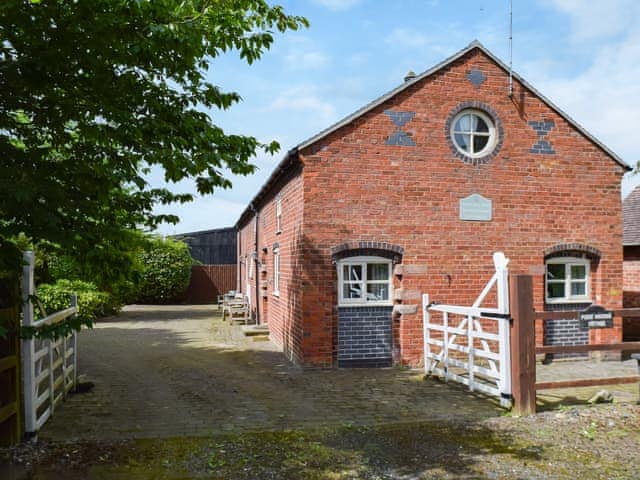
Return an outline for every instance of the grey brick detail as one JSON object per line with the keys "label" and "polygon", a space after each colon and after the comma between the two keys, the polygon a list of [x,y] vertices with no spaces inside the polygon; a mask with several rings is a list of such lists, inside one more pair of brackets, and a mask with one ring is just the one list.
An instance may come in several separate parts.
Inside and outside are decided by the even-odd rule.
{"label": "grey brick detail", "polygon": [[408,133],[401,130],[396,130],[393,134],[389,136],[385,142],[386,145],[405,146],[416,146],[416,144]]}
{"label": "grey brick detail", "polygon": [[415,116],[415,112],[405,112],[399,111],[385,110],[384,112],[398,128],[402,128],[407,123]]}
{"label": "grey brick detail", "polygon": [[408,112],[385,110],[384,113],[389,117],[396,127],[396,130],[386,139],[385,143],[386,145],[405,146],[415,146],[416,144],[408,133],[401,129],[415,116],[415,112]]}
{"label": "grey brick detail", "polygon": [[361,367],[390,366],[392,357],[392,306],[374,306],[370,307],[338,307],[338,367]]}
{"label": "grey brick detail", "polygon": [[477,67],[467,72],[466,77],[477,89],[485,82],[487,78],[485,74],[480,70]]}
{"label": "grey brick detail", "polygon": [[529,151],[529,153],[538,154],[547,154],[552,155],[556,153],[551,144],[546,138],[547,134],[555,127],[554,120],[543,120],[541,121],[529,121],[528,123],[536,132],[538,136],[538,141],[533,145]]}
{"label": "grey brick detail", "polygon": [[[544,323],[544,344],[549,346],[554,345],[585,345],[589,343],[589,329],[580,327],[579,319],[559,319],[557,320],[546,320]],[[553,354],[551,358],[568,358],[585,357],[587,354],[577,353],[570,354]]]}

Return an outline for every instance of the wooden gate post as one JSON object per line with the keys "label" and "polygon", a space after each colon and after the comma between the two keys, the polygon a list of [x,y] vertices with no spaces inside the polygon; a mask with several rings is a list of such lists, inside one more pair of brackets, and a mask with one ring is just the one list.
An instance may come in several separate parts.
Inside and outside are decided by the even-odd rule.
{"label": "wooden gate post", "polygon": [[512,319],[510,333],[512,390],[514,405],[513,411],[517,415],[530,415],[536,413],[536,390],[535,322],[533,304],[533,284],[531,275],[511,275],[509,288],[510,296],[510,307]]}

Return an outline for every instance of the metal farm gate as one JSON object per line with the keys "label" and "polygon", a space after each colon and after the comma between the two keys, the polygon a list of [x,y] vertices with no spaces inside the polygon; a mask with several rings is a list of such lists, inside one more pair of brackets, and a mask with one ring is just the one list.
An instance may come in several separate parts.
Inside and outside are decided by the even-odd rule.
{"label": "metal farm gate", "polygon": [[[503,407],[511,407],[510,318],[509,307],[508,260],[501,251],[493,254],[495,272],[472,306],[441,305],[430,302],[429,295],[423,295],[424,361],[426,375],[436,374],[443,377],[445,381],[452,380],[468,386],[470,391],[479,391],[499,398]],[[482,303],[495,285],[496,289],[497,307],[481,307]]]}

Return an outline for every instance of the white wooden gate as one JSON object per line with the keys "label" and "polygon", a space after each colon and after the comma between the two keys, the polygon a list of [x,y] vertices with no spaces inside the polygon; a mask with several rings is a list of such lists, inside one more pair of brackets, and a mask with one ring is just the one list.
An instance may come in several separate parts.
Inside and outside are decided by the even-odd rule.
{"label": "white wooden gate", "polygon": [[[77,383],[77,335],[75,331],[71,335],[54,340],[33,338],[22,339],[22,362],[25,420],[25,435],[32,438],[53,413],[56,406],[65,398],[67,394]],[[24,258],[26,263],[23,269],[22,287],[23,299],[23,312],[22,325],[36,328],[57,323],[77,313],[77,300],[74,294],[71,298],[71,307],[34,321],[33,297],[35,293],[34,280],[34,252],[26,252]]]}
{"label": "white wooden gate", "polygon": [[[471,391],[479,391],[499,398],[501,405],[507,408],[511,406],[511,372],[509,335],[510,325],[508,279],[508,260],[501,251],[493,254],[495,272],[471,307],[433,304],[427,294],[423,295],[424,335],[424,359],[425,371],[427,375],[435,374],[443,377],[445,381],[452,380],[468,386]],[[494,286],[496,287],[497,307],[481,307],[483,301]],[[438,316],[442,322],[436,322]]]}

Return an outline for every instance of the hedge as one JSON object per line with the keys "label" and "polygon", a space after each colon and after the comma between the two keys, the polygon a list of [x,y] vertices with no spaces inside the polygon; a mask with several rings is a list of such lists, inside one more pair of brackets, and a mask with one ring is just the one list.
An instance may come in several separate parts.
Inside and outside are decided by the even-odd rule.
{"label": "hedge", "polygon": [[[69,280],[63,279],[51,284],[42,284],[37,287],[37,297],[42,304],[47,314],[66,309],[70,306],[70,296],[75,293],[78,297],[78,309],[77,322],[82,325],[90,325],[98,318],[116,313],[119,307],[110,294],[100,291],[93,283],[77,280]],[[39,309],[34,308],[37,318],[41,317]]]}
{"label": "hedge", "polygon": [[161,304],[180,301],[190,282],[192,259],[187,245],[183,242],[177,240],[156,238],[151,240],[146,248],[139,253],[139,261],[142,270],[137,288],[138,292],[138,301],[142,303],[157,303]]}

